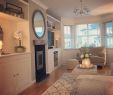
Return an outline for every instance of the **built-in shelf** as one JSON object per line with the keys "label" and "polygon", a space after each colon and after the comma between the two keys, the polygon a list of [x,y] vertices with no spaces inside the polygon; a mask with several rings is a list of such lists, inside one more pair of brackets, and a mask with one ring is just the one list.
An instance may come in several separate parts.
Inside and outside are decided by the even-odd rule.
{"label": "built-in shelf", "polygon": [[[18,17],[14,16],[1,12],[0,13],[0,26],[2,27],[3,33],[3,39],[4,37],[3,42],[3,52],[8,53],[6,52],[10,53],[15,52],[15,47],[18,46],[18,40],[14,38],[14,33],[17,31],[21,31],[22,33],[22,37],[23,35],[22,40],[22,45],[26,48],[26,52],[29,52],[30,50],[30,42],[29,27],[29,21]],[[1,55],[4,56],[8,56],[6,55]],[[11,55],[9,54],[8,54],[9,56]]]}
{"label": "built-in shelf", "polygon": [[0,13],[0,19],[4,19],[10,21],[21,22],[25,21],[23,22],[28,21],[19,17],[14,16],[1,12]]}

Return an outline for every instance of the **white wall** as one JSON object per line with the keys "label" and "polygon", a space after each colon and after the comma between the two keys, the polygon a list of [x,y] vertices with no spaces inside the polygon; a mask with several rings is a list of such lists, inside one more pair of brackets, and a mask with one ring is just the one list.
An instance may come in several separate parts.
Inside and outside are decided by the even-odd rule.
{"label": "white wall", "polygon": [[[61,37],[62,45],[62,63],[66,63],[67,60],[71,58],[75,58],[77,53],[80,51],[76,49],[70,50],[64,49],[64,41],[63,37],[64,39],[63,30],[64,32],[63,27],[65,25],[74,25],[78,24],[91,23],[96,23],[96,22],[100,23],[108,21],[113,20],[113,15],[105,15],[101,16],[90,16],[84,17],[70,18],[61,18],[61,28],[62,34],[61,32],[62,39]],[[113,50],[113,49],[107,49],[107,56],[108,54],[107,59],[107,63],[109,63],[113,62],[113,57],[112,59],[113,53],[112,54]],[[102,32],[104,32],[102,28],[101,31]]]}

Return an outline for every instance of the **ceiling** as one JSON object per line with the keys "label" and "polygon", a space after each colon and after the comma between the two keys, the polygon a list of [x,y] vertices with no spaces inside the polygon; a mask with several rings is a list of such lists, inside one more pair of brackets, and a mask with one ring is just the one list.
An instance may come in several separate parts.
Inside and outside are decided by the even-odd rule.
{"label": "ceiling", "polygon": [[[48,7],[48,11],[47,9],[48,13],[49,13],[55,16],[60,17],[75,17],[75,14],[73,12],[74,8],[80,8],[80,0],[38,0]],[[91,12],[91,15],[101,15],[111,13],[113,13],[113,0],[83,0],[83,6],[85,6],[89,8]]]}

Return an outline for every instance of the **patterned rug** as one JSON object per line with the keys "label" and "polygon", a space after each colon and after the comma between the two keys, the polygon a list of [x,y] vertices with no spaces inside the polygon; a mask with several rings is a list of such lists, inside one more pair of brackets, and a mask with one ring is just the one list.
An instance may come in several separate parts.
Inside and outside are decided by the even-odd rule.
{"label": "patterned rug", "polygon": [[75,85],[71,94],[72,95],[113,95],[113,90],[110,89],[113,89],[113,79],[112,81],[104,79],[105,78],[101,79],[98,77],[97,79],[96,76],[94,76],[91,78],[87,76],[86,78],[86,76],[81,78],[79,76],[76,81],[76,85]]}
{"label": "patterned rug", "polygon": [[80,75],[78,76],[72,73],[67,73],[65,74],[57,81],[42,94],[43,95],[113,95],[113,76],[108,76],[92,75]]}

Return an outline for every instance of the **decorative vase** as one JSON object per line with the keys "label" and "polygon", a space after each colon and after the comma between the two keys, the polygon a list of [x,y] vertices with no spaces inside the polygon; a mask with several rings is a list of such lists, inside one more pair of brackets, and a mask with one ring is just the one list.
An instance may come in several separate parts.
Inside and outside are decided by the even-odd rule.
{"label": "decorative vase", "polygon": [[20,53],[26,52],[25,51],[26,49],[23,45],[22,47],[21,40],[19,40],[19,45],[15,47],[15,52]]}
{"label": "decorative vase", "polygon": [[82,61],[82,66],[85,68],[90,68],[91,64],[90,59],[88,58],[84,58]]}

